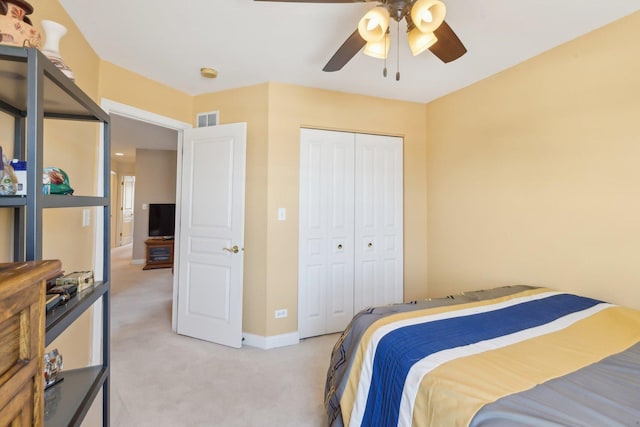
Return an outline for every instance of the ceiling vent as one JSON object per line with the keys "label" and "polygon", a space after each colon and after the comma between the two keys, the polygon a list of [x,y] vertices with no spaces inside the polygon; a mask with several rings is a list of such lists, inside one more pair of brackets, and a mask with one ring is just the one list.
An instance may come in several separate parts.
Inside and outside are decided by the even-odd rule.
{"label": "ceiling vent", "polygon": [[209,112],[197,114],[197,126],[198,128],[218,125],[219,121],[219,111],[212,111],[214,112]]}

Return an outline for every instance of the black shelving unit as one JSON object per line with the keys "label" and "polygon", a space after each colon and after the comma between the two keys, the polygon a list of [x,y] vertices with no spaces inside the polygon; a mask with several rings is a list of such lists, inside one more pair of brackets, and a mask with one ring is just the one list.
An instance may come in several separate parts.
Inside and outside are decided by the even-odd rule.
{"label": "black shelving unit", "polygon": [[[110,182],[109,115],[59,70],[36,48],[22,48],[0,45],[0,110],[12,115],[15,121],[14,144],[14,156],[27,160],[27,195],[23,197],[0,197],[0,208],[13,209],[14,235],[13,257],[16,262],[42,259],[43,209],[58,208],[96,207],[102,209],[102,279],[91,288],[80,293],[64,305],[47,314],[44,345],[48,345],[97,301],[102,300],[102,364],[63,372],[63,380],[45,391],[45,427],[76,426],[80,424],[101,389],[103,426],[109,426],[110,300],[110,229],[109,218]],[[103,190],[100,196],[76,196],[44,195],[42,189],[44,130],[43,121],[46,119],[96,122],[103,124],[103,158],[102,169]]]}

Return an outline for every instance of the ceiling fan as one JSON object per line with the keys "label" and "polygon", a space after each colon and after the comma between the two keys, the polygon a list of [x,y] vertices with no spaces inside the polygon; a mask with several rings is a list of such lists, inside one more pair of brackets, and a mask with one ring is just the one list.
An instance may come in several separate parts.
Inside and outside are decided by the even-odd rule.
{"label": "ceiling fan", "polygon": [[467,52],[466,48],[452,29],[444,20],[446,8],[440,0],[254,0],[261,1],[311,3],[343,3],[366,2],[377,3],[377,7],[373,8],[361,19],[357,29],[352,33],[326,64],[322,71],[331,72],[341,69],[365,46],[365,54],[378,58],[386,58],[389,48],[389,20],[392,19],[399,23],[404,20],[407,24],[408,39],[412,53],[416,55],[428,49],[442,61],[446,63],[456,60]]}

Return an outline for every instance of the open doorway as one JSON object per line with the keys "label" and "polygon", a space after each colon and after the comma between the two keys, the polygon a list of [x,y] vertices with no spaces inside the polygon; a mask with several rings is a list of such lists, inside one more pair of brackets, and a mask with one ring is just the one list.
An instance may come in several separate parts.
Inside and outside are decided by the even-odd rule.
{"label": "open doorway", "polygon": [[131,244],[132,264],[145,264],[145,243],[148,227],[148,205],[155,203],[174,203],[176,198],[178,130],[119,114],[118,112],[111,112],[111,159],[112,181],[117,181],[116,186],[112,185],[112,196],[117,200],[112,207],[112,229],[116,230],[112,242],[112,248]]}
{"label": "open doorway", "polygon": [[[148,226],[144,224],[139,224],[139,220],[148,221],[148,211],[143,211],[143,204],[147,207],[149,203],[144,197],[144,192],[141,188],[144,183],[140,172],[139,161],[137,153],[147,152],[152,154],[158,150],[173,151],[178,158],[174,162],[174,167],[173,171],[175,183],[170,190],[176,200],[180,197],[179,191],[180,187],[179,177],[180,173],[179,163],[181,159],[179,154],[181,147],[182,130],[191,128],[191,124],[160,115],[121,103],[102,98],[101,107],[111,115],[111,168],[116,174],[119,183],[121,176],[136,176],[135,189],[133,221],[133,238],[131,244],[113,249],[123,251],[119,255],[124,255],[126,260],[119,265],[116,261],[112,265],[112,279],[117,276],[115,269],[120,265],[134,267],[144,274],[155,274],[148,271],[142,272],[142,267],[134,264],[144,264],[144,256],[139,255],[141,246],[144,255],[144,243]],[[154,271],[160,274],[167,273],[170,277],[172,292],[172,300],[175,301],[176,288],[170,269]],[[172,305],[172,323],[171,327],[175,332],[175,306]],[[154,170],[163,170],[162,165],[155,164]],[[115,292],[118,286],[113,279],[112,288]],[[120,277],[130,277],[124,270]],[[168,142],[170,146],[163,145],[163,140]],[[166,184],[159,187],[169,189]],[[171,135],[167,138],[160,135]],[[150,184],[158,187],[157,183]],[[134,161],[127,160],[133,157]]]}

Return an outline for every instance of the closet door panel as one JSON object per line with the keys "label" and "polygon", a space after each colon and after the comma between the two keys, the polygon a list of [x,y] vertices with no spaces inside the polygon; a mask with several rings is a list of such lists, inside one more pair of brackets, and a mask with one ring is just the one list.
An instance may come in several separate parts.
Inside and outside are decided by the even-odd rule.
{"label": "closet door panel", "polygon": [[375,301],[381,299],[376,293],[380,287],[378,283],[379,280],[380,268],[375,260],[370,260],[368,261],[363,261],[358,265],[357,274],[359,277],[355,281],[354,285],[355,293],[355,302],[354,312],[356,313],[365,308],[377,305]]}
{"label": "closet door panel", "polygon": [[383,165],[383,196],[381,212],[383,212],[384,236],[380,238],[384,244],[381,249],[383,259],[384,273],[385,300],[383,304],[403,302],[403,238],[404,234],[403,221],[403,158],[402,139],[398,138],[384,137],[383,148],[384,154],[382,159]]}
{"label": "closet door panel", "polygon": [[353,316],[353,293],[354,215],[353,208],[354,174],[354,137],[350,133],[332,132],[329,144],[325,142],[326,158],[325,163],[328,169],[326,182],[328,192],[326,202],[327,213],[329,217],[327,235],[330,246],[327,252],[330,274],[326,289],[326,326],[325,333],[331,333],[343,331]]}
{"label": "closet door panel", "polygon": [[307,316],[311,322],[323,322],[323,308],[324,290],[322,285],[326,280],[325,278],[326,274],[322,264],[309,264],[305,271],[307,287],[306,291],[308,296],[305,299]]}
{"label": "closet door panel", "polygon": [[324,215],[321,208],[323,195],[321,191],[321,185],[323,177],[322,152],[322,144],[317,141],[311,141],[301,145],[300,215],[301,229],[299,240],[299,299],[298,304],[300,318],[305,320],[300,322],[301,329],[300,333],[306,336],[315,335],[324,328],[325,296],[323,285],[326,281],[326,265],[325,255],[326,249]]}
{"label": "closet door panel", "polygon": [[[355,221],[356,249],[354,265],[355,312],[367,307],[402,302],[403,296],[403,231],[402,138],[359,134],[356,137]],[[375,264],[375,269],[370,267]]]}
{"label": "closet door panel", "polygon": [[[354,139],[353,134],[302,129],[301,134],[300,238],[299,269],[299,332],[301,338],[317,335],[342,331],[353,316],[353,189]],[[310,240],[321,242],[315,246],[319,249],[314,255],[304,250]],[[312,278],[308,271],[317,267],[319,271]]]}

